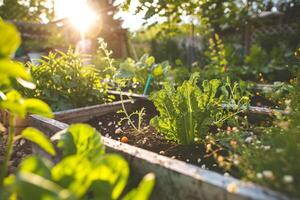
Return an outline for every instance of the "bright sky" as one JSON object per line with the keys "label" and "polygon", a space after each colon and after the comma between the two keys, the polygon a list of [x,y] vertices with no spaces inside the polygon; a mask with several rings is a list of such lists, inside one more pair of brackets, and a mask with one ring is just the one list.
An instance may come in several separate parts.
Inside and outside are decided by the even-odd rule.
{"label": "bright sky", "polygon": [[[85,21],[86,22],[90,22],[95,16],[93,11],[91,7],[90,9],[85,3],[85,0],[56,0],[55,3],[55,8],[57,15],[58,19],[67,17],[71,19],[75,24],[79,28],[84,28]],[[122,18],[124,22],[123,25],[124,28],[128,28],[132,31],[138,30],[138,29],[142,27],[142,24],[146,21],[144,20],[143,19],[143,13],[141,13],[137,15],[134,14],[135,10],[138,5],[138,0],[132,0],[132,2],[128,12],[121,11],[121,12],[116,15],[116,17],[118,17]],[[117,4],[123,1],[124,0],[120,0],[116,1],[116,5]]]}

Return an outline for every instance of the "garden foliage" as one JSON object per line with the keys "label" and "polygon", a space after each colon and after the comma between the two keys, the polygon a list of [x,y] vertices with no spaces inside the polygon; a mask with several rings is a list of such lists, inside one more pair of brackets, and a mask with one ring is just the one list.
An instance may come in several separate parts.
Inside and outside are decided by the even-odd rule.
{"label": "garden foliage", "polygon": [[[24,99],[12,85],[12,81],[17,81],[25,86],[33,87],[31,76],[24,66],[11,60],[10,56],[14,53],[20,42],[20,37],[16,29],[11,25],[0,21],[0,90],[0,108],[10,112],[10,116],[8,132],[8,138],[5,142],[7,146],[3,161],[0,167],[0,199],[52,199],[60,200],[67,199],[71,200],[82,199],[113,199],[138,200],[148,199],[151,193],[154,183],[154,175],[150,174],[146,176],[139,185],[127,194],[123,193],[129,173],[128,163],[118,155],[111,155],[105,154],[100,134],[91,127],[87,125],[81,124],[72,125],[66,130],[59,132],[54,138],[57,142],[57,149],[53,144],[43,133],[36,129],[32,128],[26,128],[17,139],[14,130],[16,117],[24,118],[29,113],[41,115],[47,117],[52,117],[53,115],[47,104],[40,100],[36,99]],[[39,156],[30,156],[21,162],[16,173],[7,176],[7,171],[13,148],[13,142],[19,138],[24,138],[36,144],[47,153],[52,156],[57,156],[55,162]],[[4,126],[1,124],[1,143],[3,140]],[[62,155],[55,150],[60,149]]]}
{"label": "garden foliage", "polygon": [[146,200],[150,196],[154,183],[154,174],[148,174],[142,181],[137,188],[134,189],[126,195],[122,194],[126,185],[129,174],[129,168],[127,163],[124,159],[117,155],[109,154],[105,154],[104,147],[101,141],[100,133],[88,125],[80,124],[71,125],[67,130],[62,131],[53,136],[54,140],[58,140],[58,148],[63,152],[59,162],[55,163],[38,156],[29,156],[21,163],[15,175],[10,175],[6,181],[6,186],[12,195],[16,195],[24,200],[37,199],[67,199],[71,200],[82,199],[101,199],[106,200],[117,199],[132,200],[136,199]]}
{"label": "garden foliage", "polygon": [[[224,85],[220,80],[215,79],[203,81],[201,87],[197,86],[199,75],[200,74],[194,73],[188,81],[186,81],[180,86],[177,89],[173,86],[166,84],[163,89],[152,95],[151,98],[156,108],[159,112],[159,116],[154,117],[150,123],[169,139],[182,144],[191,144],[203,141],[208,133],[210,127],[214,125],[220,128],[224,122],[233,118],[239,113],[246,109],[249,102],[248,96],[243,96],[239,91],[237,82],[232,87],[229,79]],[[231,106],[229,109],[223,109],[224,102]]]}
{"label": "garden foliage", "polygon": [[103,103],[109,101],[111,97],[107,94],[108,84],[102,80],[101,75],[99,77],[94,67],[85,64],[80,55],[76,54],[73,50],[69,49],[67,53],[64,53],[59,51],[51,52],[41,60],[39,65],[35,65],[31,63],[28,64],[33,80],[36,85],[36,90],[25,90],[25,95],[41,99],[48,103],[51,107],[55,111],[92,105]]}

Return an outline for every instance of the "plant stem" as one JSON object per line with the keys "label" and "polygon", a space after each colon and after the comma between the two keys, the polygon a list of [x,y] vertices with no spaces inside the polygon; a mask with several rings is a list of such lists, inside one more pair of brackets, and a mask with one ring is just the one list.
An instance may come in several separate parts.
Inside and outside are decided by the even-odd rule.
{"label": "plant stem", "polygon": [[127,112],[126,108],[125,107],[123,98],[122,91],[120,91],[120,96],[122,108],[124,112],[124,114],[125,114],[127,119],[130,124],[135,130],[139,132],[139,128],[138,130],[136,126],[135,126]]}
{"label": "plant stem", "polygon": [[8,169],[8,164],[11,157],[11,156],[13,149],[13,144],[15,132],[15,122],[16,118],[14,114],[10,113],[9,120],[9,130],[8,134],[7,149],[5,153],[4,159],[3,161],[3,165],[1,166],[0,177],[0,188],[3,188],[4,180],[5,176],[7,175]]}

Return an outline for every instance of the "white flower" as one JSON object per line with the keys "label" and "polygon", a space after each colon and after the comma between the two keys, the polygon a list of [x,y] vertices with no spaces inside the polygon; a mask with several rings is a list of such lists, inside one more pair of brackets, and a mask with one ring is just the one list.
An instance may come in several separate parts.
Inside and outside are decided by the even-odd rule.
{"label": "white flower", "polygon": [[262,173],[265,178],[269,179],[273,179],[274,177],[274,175],[272,171],[268,170],[264,170]]}
{"label": "white flower", "polygon": [[261,179],[263,177],[262,173],[258,173],[256,174],[257,178]]}
{"label": "white flower", "polygon": [[283,181],[286,183],[292,183],[294,179],[293,178],[291,175],[286,175],[283,177]]}
{"label": "white flower", "polygon": [[245,140],[246,143],[251,143],[253,139],[252,137],[247,137]]}
{"label": "white flower", "polygon": [[278,153],[282,153],[284,150],[280,148],[277,148],[276,151]]}
{"label": "white flower", "polygon": [[268,150],[272,147],[269,146],[263,146],[264,150]]}
{"label": "white flower", "polygon": [[233,127],[232,130],[234,132],[238,132],[238,128],[237,127]]}

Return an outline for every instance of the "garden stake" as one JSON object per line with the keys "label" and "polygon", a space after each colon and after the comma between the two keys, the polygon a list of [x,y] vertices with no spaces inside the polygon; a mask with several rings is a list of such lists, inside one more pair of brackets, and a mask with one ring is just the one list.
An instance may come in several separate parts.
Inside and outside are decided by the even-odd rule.
{"label": "garden stake", "polygon": [[149,89],[151,82],[153,78],[152,74],[148,74],[147,80],[144,90],[143,95],[146,95]]}

